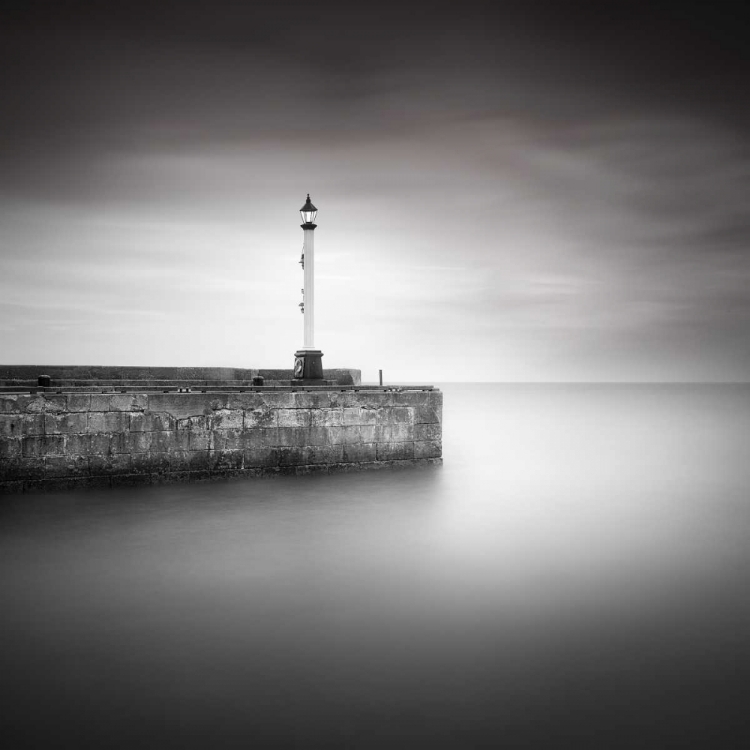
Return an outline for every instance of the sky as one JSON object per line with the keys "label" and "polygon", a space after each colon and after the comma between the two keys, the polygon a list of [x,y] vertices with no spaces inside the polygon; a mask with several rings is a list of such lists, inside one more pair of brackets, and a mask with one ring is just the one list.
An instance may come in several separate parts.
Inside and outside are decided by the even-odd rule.
{"label": "sky", "polygon": [[638,3],[494,2],[372,3],[202,2],[55,3],[10,1],[0,32],[0,362],[10,364],[290,367],[303,335],[300,209],[308,192],[319,210],[316,234],[316,344],[324,353],[324,367],[358,367],[372,383],[382,367],[386,381],[750,381],[750,64],[740,19],[718,4],[695,7],[674,3],[644,10]]}

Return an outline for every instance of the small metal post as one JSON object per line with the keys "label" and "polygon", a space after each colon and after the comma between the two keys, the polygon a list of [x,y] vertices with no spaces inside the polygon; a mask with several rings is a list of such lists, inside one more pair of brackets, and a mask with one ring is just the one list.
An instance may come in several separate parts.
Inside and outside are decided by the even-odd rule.
{"label": "small metal post", "polygon": [[383,386],[383,371],[381,368],[379,371],[379,385],[382,386]]}

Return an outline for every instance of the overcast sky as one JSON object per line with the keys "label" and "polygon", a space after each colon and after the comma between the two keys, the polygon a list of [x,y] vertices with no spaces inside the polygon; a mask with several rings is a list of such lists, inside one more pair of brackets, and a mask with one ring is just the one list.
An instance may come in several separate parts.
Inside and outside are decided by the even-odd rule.
{"label": "overcast sky", "polygon": [[316,238],[316,339],[327,367],[358,367],[371,382],[383,367],[386,380],[750,380],[750,131],[748,56],[741,21],[715,4],[699,12],[675,4],[671,10],[639,12],[633,3],[435,2],[428,4],[234,3],[181,1],[144,4],[11,2],[0,29],[0,360],[4,363],[290,367],[302,337],[299,209],[308,191],[319,210]]}

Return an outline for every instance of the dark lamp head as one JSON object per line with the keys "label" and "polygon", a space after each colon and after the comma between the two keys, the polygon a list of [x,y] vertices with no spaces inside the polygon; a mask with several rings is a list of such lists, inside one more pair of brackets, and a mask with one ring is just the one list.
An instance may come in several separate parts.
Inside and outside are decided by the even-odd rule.
{"label": "dark lamp head", "polygon": [[300,212],[302,219],[305,224],[310,224],[314,223],[317,213],[317,209],[312,203],[310,199],[310,195],[308,193],[307,199],[304,205],[300,210]]}

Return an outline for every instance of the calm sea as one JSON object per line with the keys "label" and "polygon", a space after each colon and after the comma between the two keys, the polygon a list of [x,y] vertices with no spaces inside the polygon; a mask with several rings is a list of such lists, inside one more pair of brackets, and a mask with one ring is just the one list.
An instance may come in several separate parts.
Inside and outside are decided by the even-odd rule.
{"label": "calm sea", "polygon": [[244,481],[0,498],[0,640],[1,738],[3,748],[438,747],[735,747],[750,718],[750,386],[445,385],[444,467],[422,470]]}

